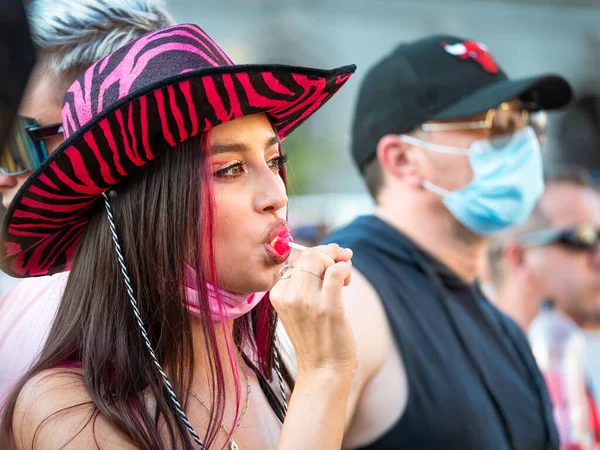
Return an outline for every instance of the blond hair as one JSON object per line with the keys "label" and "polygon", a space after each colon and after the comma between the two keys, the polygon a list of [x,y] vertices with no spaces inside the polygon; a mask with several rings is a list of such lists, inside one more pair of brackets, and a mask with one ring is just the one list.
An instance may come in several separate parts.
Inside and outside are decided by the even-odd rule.
{"label": "blond hair", "polygon": [[38,52],[38,65],[40,70],[50,69],[59,75],[74,73],[76,77],[99,59],[113,52],[128,42],[150,32],[173,24],[173,20],[166,11],[162,0],[35,0],[28,6],[28,16],[33,40]]}

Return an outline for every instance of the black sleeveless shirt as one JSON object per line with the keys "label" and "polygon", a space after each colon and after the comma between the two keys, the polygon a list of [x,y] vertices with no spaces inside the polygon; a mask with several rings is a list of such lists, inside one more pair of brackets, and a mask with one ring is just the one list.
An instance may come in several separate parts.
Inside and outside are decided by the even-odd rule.
{"label": "black sleeveless shirt", "polygon": [[559,447],[549,397],[525,336],[516,324],[487,301],[477,286],[466,284],[444,266],[395,229],[375,216],[363,216],[327,238],[325,242],[335,242],[354,251],[353,264],[366,278],[376,291],[383,305],[406,371],[408,383],[408,400],[405,411],[398,422],[375,442],[363,448],[370,450],[394,449],[521,450],[553,450]]}

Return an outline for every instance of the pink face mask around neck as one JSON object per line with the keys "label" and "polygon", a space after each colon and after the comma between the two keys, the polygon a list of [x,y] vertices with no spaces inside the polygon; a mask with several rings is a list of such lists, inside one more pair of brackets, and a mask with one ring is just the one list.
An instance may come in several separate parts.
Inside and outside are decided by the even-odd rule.
{"label": "pink face mask around neck", "polygon": [[[206,283],[207,287],[211,317],[212,321],[223,321],[235,319],[240,317],[252,310],[265,296],[267,292],[260,292],[248,295],[236,293],[220,288],[216,288],[210,283]],[[196,276],[196,271],[186,264],[185,282],[186,298],[186,306],[189,312],[196,317],[200,317],[200,312],[198,306],[198,296]]]}

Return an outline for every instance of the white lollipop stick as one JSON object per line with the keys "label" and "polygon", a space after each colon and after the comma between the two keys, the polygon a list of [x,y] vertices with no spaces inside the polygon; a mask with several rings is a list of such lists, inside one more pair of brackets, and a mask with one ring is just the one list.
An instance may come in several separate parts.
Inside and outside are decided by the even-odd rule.
{"label": "white lollipop stick", "polygon": [[297,244],[293,242],[289,242],[288,244],[290,248],[291,248],[302,251],[307,249],[308,247],[303,246],[299,244]]}

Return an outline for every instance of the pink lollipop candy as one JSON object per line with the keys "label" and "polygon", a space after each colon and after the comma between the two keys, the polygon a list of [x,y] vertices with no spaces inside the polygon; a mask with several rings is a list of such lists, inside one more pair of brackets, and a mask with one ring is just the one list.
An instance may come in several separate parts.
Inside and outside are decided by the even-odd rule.
{"label": "pink lollipop candy", "polygon": [[290,233],[285,231],[280,233],[272,244],[273,248],[278,254],[282,255],[286,254],[290,252],[290,244],[293,240],[293,239]]}

